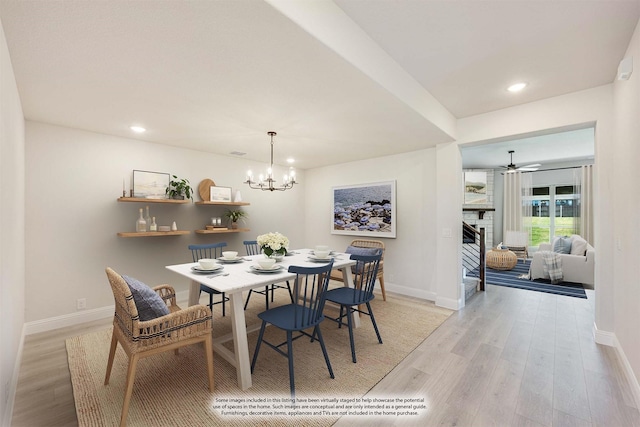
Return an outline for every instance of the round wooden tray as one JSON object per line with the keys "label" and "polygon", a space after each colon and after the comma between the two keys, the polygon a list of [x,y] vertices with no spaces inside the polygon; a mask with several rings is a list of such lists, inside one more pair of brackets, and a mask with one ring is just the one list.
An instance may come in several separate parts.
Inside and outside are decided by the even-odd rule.
{"label": "round wooden tray", "polygon": [[203,180],[202,180],[198,187],[198,192],[203,202],[204,201],[210,201],[210,188],[211,186],[215,186],[215,182],[213,180],[209,179],[205,179]]}

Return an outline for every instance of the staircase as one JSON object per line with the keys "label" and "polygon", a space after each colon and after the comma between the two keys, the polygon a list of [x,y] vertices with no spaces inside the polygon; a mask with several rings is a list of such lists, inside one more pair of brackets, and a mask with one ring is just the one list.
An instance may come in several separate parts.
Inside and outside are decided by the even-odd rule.
{"label": "staircase", "polygon": [[462,265],[466,272],[471,272],[475,270],[479,270],[479,277],[464,277],[463,282],[465,286],[465,301],[473,295],[476,291],[484,291],[486,282],[486,272],[485,257],[486,253],[485,238],[485,228],[476,229],[463,221]]}

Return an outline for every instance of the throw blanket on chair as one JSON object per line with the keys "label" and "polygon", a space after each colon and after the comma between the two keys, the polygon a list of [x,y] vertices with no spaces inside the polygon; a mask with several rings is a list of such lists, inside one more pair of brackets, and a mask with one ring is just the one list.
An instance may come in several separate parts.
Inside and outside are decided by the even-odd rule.
{"label": "throw blanket on chair", "polygon": [[541,251],[543,259],[543,269],[545,278],[548,276],[552,284],[556,284],[563,281],[562,261],[558,253],[550,251]]}

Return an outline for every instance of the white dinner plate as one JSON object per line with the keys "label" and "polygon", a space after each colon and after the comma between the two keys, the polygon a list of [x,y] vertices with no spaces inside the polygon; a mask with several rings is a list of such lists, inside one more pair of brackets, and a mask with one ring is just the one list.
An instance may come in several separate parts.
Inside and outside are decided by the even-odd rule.
{"label": "white dinner plate", "polygon": [[223,266],[221,265],[217,265],[215,266],[211,269],[204,269],[198,265],[191,267],[191,271],[192,270],[197,273],[209,273],[214,272],[218,270],[223,268]]}
{"label": "white dinner plate", "polygon": [[273,273],[278,272],[284,268],[282,265],[276,265],[272,268],[268,269],[265,269],[258,265],[251,265],[250,267],[254,272],[265,273]]}
{"label": "white dinner plate", "polygon": [[[329,255],[332,256],[336,254],[336,252],[332,250],[330,252],[329,250]],[[315,253],[315,251],[314,250],[310,250],[309,254],[314,255]]]}
{"label": "white dinner plate", "polygon": [[228,259],[223,257],[221,257],[217,258],[218,261],[224,263],[238,263],[243,261],[245,259],[242,257],[237,257],[232,259]]}
{"label": "white dinner plate", "polygon": [[319,258],[314,255],[309,255],[308,258],[310,261],[315,262],[328,262],[332,260],[333,258],[334,257],[330,256],[326,258]]}

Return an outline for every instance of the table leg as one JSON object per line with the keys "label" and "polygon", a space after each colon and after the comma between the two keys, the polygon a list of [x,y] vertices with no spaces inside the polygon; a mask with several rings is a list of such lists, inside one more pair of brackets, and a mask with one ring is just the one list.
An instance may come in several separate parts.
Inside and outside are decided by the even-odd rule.
{"label": "table leg", "polygon": [[238,383],[239,387],[243,390],[249,389],[252,385],[251,371],[247,336],[247,332],[244,309],[244,300],[241,292],[237,292],[229,295],[231,308],[232,328],[234,347],[235,361]]}
{"label": "table leg", "polygon": [[200,283],[196,281],[192,280],[189,288],[188,305],[190,306],[197,305],[199,302],[200,290]]}
{"label": "table leg", "polygon": [[[343,283],[345,287],[349,287],[353,288],[355,286],[353,282],[353,276],[351,270],[351,266],[349,266],[341,269],[343,276]],[[360,328],[360,316],[358,312],[354,311],[352,317],[353,322],[352,324],[354,328]]]}

